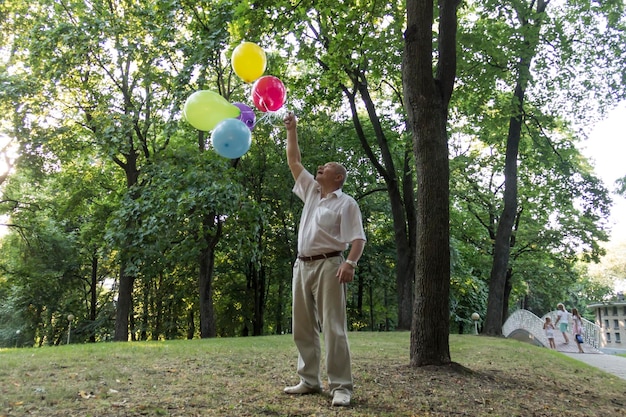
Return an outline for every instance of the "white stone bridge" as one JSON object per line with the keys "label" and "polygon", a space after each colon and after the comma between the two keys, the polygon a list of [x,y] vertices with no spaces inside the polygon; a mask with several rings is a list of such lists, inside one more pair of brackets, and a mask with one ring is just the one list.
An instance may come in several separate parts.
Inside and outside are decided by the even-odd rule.
{"label": "white stone bridge", "polygon": [[[549,342],[545,334],[543,327],[546,317],[550,317],[554,324],[557,317],[557,311],[552,311],[540,318],[528,310],[520,309],[511,314],[504,324],[502,330],[504,336],[531,343],[549,348]],[[598,349],[600,337],[600,327],[594,323],[583,318],[583,325],[584,329],[583,340],[584,340],[583,349],[585,353],[601,353]],[[570,321],[569,326],[569,344],[565,343],[562,333],[558,330],[558,325],[555,326],[554,337],[557,350],[563,352],[578,352],[574,336],[571,332],[572,326]]]}

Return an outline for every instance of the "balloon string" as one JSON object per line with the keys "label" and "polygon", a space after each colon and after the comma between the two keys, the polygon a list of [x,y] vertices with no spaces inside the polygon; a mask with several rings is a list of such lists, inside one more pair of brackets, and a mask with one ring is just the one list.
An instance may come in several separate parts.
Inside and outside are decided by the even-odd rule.
{"label": "balloon string", "polygon": [[282,125],[283,120],[285,116],[288,112],[288,109],[282,108],[276,111],[266,111],[257,121],[257,123],[262,123],[267,124],[278,127]]}

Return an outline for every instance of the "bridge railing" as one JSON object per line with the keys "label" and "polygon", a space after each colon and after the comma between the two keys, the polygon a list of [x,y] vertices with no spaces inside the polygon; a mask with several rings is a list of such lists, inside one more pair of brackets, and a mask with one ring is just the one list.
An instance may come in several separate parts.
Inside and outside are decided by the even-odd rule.
{"label": "bridge railing", "polygon": [[503,325],[502,330],[503,336],[508,337],[515,331],[521,329],[525,330],[544,346],[549,346],[548,340],[543,329],[543,320],[528,310],[520,309],[512,313]]}
{"label": "bridge railing", "polygon": [[583,325],[583,332],[584,332],[583,336],[584,342],[598,349],[600,345],[601,329],[598,325],[584,318],[582,319]]}
{"label": "bridge railing", "polygon": [[[546,317],[550,317],[554,324],[557,317],[557,311],[551,311],[540,318],[528,310],[520,309],[512,313],[503,325],[502,330],[503,335],[507,337],[515,331],[521,329],[525,330],[545,346],[549,345],[543,326]],[[601,331],[600,327],[588,320],[583,318],[583,339],[585,343],[595,348],[599,347]]]}

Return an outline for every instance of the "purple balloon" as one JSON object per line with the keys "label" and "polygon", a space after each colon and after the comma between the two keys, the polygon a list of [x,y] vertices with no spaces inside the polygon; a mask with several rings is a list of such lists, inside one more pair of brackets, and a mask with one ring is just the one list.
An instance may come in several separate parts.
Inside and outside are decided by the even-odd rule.
{"label": "purple balloon", "polygon": [[243,122],[251,131],[255,126],[255,119],[256,117],[254,111],[250,107],[242,103],[236,102],[232,104],[239,108],[241,112],[237,119]]}

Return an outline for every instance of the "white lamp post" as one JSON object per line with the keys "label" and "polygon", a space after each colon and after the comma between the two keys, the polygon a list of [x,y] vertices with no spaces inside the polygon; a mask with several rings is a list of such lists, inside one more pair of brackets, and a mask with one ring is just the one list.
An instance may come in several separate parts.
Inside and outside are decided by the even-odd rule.
{"label": "white lamp post", "polygon": [[472,312],[471,318],[474,322],[475,326],[475,334],[478,335],[478,320],[480,320],[480,316],[478,313],[474,312],[473,314]]}
{"label": "white lamp post", "polygon": [[69,314],[67,317],[67,318],[69,322],[68,333],[67,344],[71,344],[70,343],[71,330],[72,322],[74,319],[75,318],[73,314]]}
{"label": "white lamp post", "polygon": [[16,330],[15,342],[15,346],[17,349],[18,344],[19,334],[20,336],[21,330],[17,329],[19,330]]}

